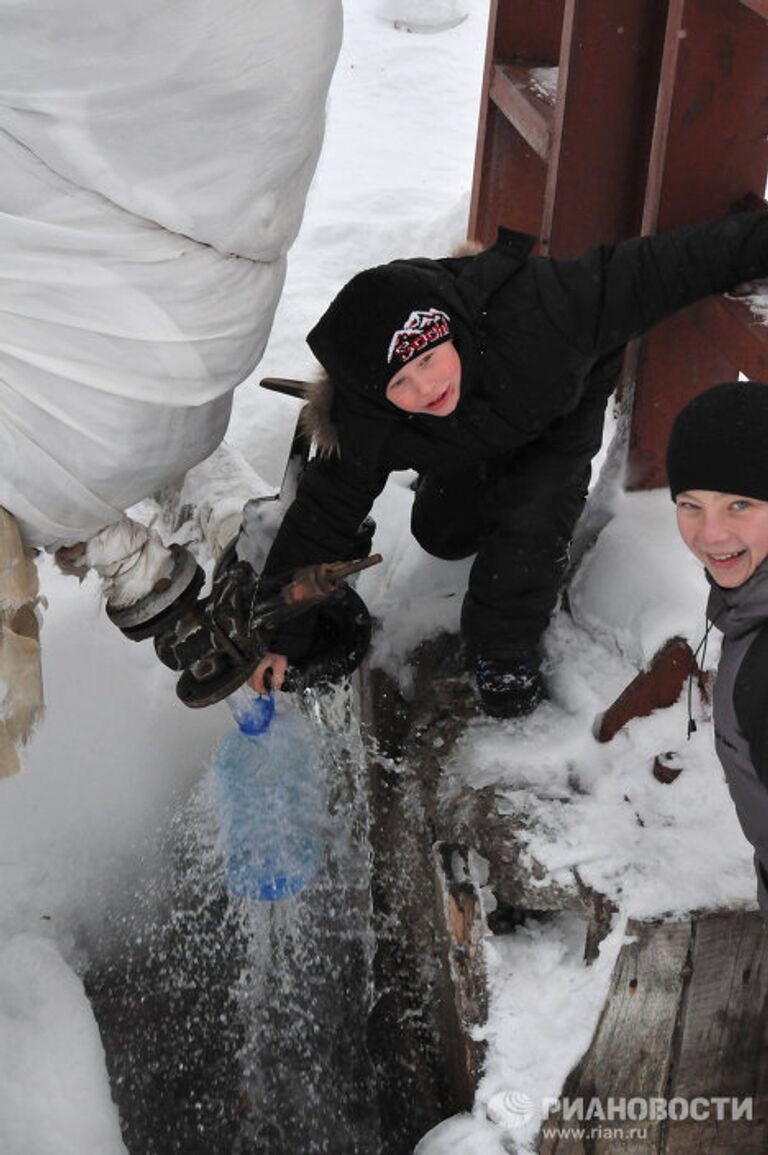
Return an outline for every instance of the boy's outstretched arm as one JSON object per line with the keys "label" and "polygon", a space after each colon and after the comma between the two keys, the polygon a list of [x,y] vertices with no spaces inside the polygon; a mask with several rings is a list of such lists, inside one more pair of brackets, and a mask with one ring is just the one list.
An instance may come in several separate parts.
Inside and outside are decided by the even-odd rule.
{"label": "boy's outstretched arm", "polygon": [[284,517],[266,561],[264,571],[266,575],[288,572],[305,565],[345,559],[354,545],[357,530],[384,486],[387,478],[387,472],[374,473],[347,467],[340,461],[314,458],[307,466],[301,478],[295,498]]}
{"label": "boy's outstretched arm", "polygon": [[633,238],[613,246],[599,246],[573,261],[541,260],[539,276],[548,283],[548,299],[553,301],[552,318],[561,329],[569,328],[581,350],[602,356],[616,350],[677,311],[709,295],[732,289],[742,282],[768,276],[768,212],[746,212],[652,236]]}

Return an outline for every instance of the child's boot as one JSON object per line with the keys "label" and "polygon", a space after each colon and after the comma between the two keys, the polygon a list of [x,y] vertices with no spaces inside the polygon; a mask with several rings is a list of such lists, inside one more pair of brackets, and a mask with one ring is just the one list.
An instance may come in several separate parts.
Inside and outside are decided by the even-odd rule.
{"label": "child's boot", "polygon": [[475,674],[479,694],[485,713],[498,718],[515,718],[530,715],[548,695],[540,667],[540,657],[536,648],[526,649],[518,655],[500,659],[477,656],[475,660]]}

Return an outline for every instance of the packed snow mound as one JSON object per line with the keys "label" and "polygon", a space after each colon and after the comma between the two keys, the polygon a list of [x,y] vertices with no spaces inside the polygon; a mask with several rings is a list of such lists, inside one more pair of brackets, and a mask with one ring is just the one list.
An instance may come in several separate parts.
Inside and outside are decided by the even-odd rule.
{"label": "packed snow mound", "polygon": [[112,1103],[99,1030],[80,981],[52,942],[30,932],[9,938],[0,948],[0,1033],[4,1041],[0,1057],[0,1081],[4,1090],[0,1104],[0,1150],[6,1155],[125,1155],[116,1108]]}
{"label": "packed snow mound", "polygon": [[326,96],[341,40],[341,0],[225,0],[213,8],[200,0],[180,0],[170,5],[73,0],[60,10],[40,0],[28,0],[8,14],[0,47],[0,154],[4,176],[0,199],[0,242],[5,256],[0,281],[0,502],[16,516],[29,545],[53,545],[83,540],[120,517],[121,511],[203,460],[221,440],[229,417],[232,391],[260,360],[284,279],[286,253],[296,235],[322,142]]}
{"label": "packed snow mound", "polygon": [[684,637],[695,650],[706,627],[704,612],[708,589],[702,568],[683,543],[678,532],[667,489],[614,495],[612,520],[601,533],[592,551],[584,558],[570,586],[569,601],[573,620],[589,633],[615,647],[638,669],[647,665],[662,645],[675,636]]}

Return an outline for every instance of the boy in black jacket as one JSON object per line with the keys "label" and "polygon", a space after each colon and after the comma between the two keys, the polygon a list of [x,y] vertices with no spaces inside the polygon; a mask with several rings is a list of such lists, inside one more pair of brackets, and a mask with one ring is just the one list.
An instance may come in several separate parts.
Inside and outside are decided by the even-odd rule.
{"label": "boy in black jacket", "polygon": [[725,635],[714,690],[713,707],[716,748],[744,833],[755,849],[758,901],[764,917],[768,921],[768,451],[768,384],[737,382],[715,386],[693,399],[677,416],[668,447],[667,467],[671,494],[676,504],[678,525],[684,541],[704,566],[711,589],[707,605],[707,619]]}
{"label": "boy in black jacket", "polygon": [[[573,261],[530,256],[533,238],[503,229],[494,247],[473,257],[403,260],[362,272],[344,287],[307,338],[327,377],[314,404],[319,452],[308,465],[267,560],[266,577],[310,563],[348,558],[367,552],[359,529],[392,470],[415,469],[420,476],[412,516],[413,534],[427,551],[443,559],[475,555],[460,622],[485,711],[498,717],[528,714],[546,694],[541,672],[541,638],[555,604],[573,530],[587,494],[591,459],[600,447],[605,406],[612,391],[626,343],[677,310],[709,294],[729,290],[744,280],[768,275],[768,214],[740,213],[720,220],[591,250]],[[311,612],[275,634],[251,681],[261,691],[267,670],[278,688],[288,662],[306,653],[314,621]]]}

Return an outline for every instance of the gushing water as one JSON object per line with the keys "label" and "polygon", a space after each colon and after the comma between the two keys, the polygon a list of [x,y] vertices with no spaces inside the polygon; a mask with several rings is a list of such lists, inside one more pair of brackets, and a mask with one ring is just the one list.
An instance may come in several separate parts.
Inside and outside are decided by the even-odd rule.
{"label": "gushing water", "polygon": [[299,704],[316,737],[326,802],[319,870],[298,896],[274,903],[231,898],[226,890],[214,789],[208,774],[175,819],[168,836],[168,874],[136,899],[135,914],[111,930],[117,947],[105,964],[92,967],[86,981],[101,1028],[130,1155],[254,1155],[314,1154],[373,1155],[380,1149],[374,1075],[366,1046],[374,941],[371,918],[370,861],[365,763],[349,688],[319,695],[308,691]]}
{"label": "gushing water", "polygon": [[241,1056],[248,1101],[248,1120],[242,1131],[242,1152],[331,1152],[335,1155],[370,1154],[378,1149],[375,1085],[366,1047],[366,1027],[372,994],[371,966],[374,943],[372,935],[366,789],[363,774],[363,753],[346,693],[337,690],[332,696],[308,694],[302,704],[317,736],[321,764],[325,770],[326,818],[322,841],[325,856],[312,882],[291,902],[243,904],[241,912],[247,944],[247,960],[237,993],[248,1030]]}

